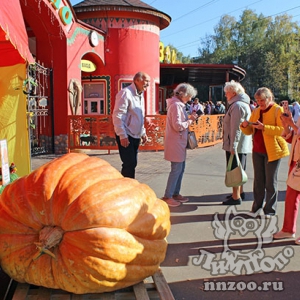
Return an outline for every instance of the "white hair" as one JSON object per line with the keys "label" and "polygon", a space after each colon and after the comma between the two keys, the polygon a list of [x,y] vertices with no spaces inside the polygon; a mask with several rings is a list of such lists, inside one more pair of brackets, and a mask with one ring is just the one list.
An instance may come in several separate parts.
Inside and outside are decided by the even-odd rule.
{"label": "white hair", "polygon": [[196,89],[191,85],[187,83],[180,83],[174,90],[174,94],[182,97],[191,96],[189,97],[194,98],[197,94],[197,89]]}
{"label": "white hair", "polygon": [[224,87],[224,91],[226,92],[231,91],[236,93],[237,94],[243,94],[245,93],[245,89],[243,87],[240,83],[233,80],[229,81],[231,82],[226,82]]}

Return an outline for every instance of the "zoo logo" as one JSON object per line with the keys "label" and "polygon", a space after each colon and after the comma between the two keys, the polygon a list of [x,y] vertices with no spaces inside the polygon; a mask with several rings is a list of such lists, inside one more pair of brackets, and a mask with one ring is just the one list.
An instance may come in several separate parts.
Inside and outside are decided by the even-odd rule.
{"label": "zoo logo", "polygon": [[[273,242],[273,234],[278,231],[277,222],[277,217],[275,216],[270,219],[266,219],[262,209],[254,213],[242,211],[237,211],[235,207],[229,207],[225,212],[224,222],[220,221],[218,217],[218,213],[215,214],[212,223],[214,230],[214,236],[218,239],[223,240],[224,244],[224,249],[219,259],[217,259],[217,254],[212,253],[202,249],[199,250],[200,256],[192,259],[193,265],[200,266],[206,270],[210,271],[211,275],[224,275],[231,272],[235,275],[250,274],[257,272],[270,272],[276,269],[281,270],[290,262],[290,258],[294,255],[294,250],[291,246],[287,246],[274,257],[267,256],[261,245]],[[247,250],[237,250],[231,249],[229,243],[231,237],[237,234],[243,237],[250,232],[255,235],[257,241],[255,249]]]}

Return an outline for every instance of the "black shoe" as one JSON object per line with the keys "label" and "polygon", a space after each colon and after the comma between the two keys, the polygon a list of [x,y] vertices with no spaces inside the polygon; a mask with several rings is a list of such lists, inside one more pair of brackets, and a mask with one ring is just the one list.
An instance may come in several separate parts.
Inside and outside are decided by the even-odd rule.
{"label": "black shoe", "polygon": [[[245,198],[245,194],[243,191],[240,195],[241,199],[244,200]],[[226,199],[230,199],[232,196],[232,194],[231,194],[227,196],[226,195]]]}
{"label": "black shoe", "polygon": [[222,202],[223,205],[240,205],[242,203],[242,199],[240,198],[236,200],[235,200],[231,197],[226,201]]}

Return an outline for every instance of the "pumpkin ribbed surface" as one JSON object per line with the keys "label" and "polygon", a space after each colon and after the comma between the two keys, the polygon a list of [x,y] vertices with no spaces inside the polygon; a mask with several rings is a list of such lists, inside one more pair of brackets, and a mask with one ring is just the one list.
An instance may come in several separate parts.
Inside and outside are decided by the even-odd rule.
{"label": "pumpkin ribbed surface", "polygon": [[153,190],[148,186],[130,178],[125,178],[114,168],[104,160],[78,153],[69,153],[44,165],[27,176],[18,179],[5,188],[0,199],[0,260],[2,269],[11,277],[17,281],[52,288],[62,289],[76,294],[106,292],[132,285],[155,273],[165,256],[167,245],[166,238],[170,229],[170,212],[165,202],[157,198]]}

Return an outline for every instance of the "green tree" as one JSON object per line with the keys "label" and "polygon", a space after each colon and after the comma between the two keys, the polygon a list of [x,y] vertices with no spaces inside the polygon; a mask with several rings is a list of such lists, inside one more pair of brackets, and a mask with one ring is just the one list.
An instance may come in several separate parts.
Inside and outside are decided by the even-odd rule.
{"label": "green tree", "polygon": [[201,41],[201,46],[199,49],[199,57],[196,62],[203,63],[236,64],[245,69],[247,74],[243,84],[251,97],[259,86],[266,86],[270,87],[278,99],[287,97],[299,100],[299,63],[300,59],[299,44],[300,37],[298,24],[292,21],[292,17],[285,14],[278,16],[273,20],[271,17],[266,17],[261,14],[258,15],[251,10],[245,10],[238,21],[233,17],[228,15],[224,15],[214,29],[214,34],[205,36]]}

